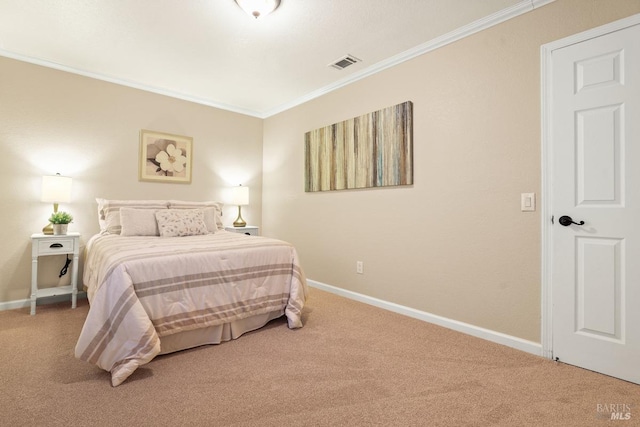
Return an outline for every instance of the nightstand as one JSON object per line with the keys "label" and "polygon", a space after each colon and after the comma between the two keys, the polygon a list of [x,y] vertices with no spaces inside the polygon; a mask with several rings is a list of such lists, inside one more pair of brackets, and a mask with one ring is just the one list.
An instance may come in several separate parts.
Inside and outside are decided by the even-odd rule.
{"label": "nightstand", "polygon": [[227,231],[243,234],[255,236],[259,236],[259,227],[255,226],[250,226],[248,225],[244,227],[240,227],[226,226],[225,229]]}
{"label": "nightstand", "polygon": [[[71,232],[65,235],[47,235],[40,233],[31,235],[32,249],[32,266],[31,289],[31,315],[35,315],[37,298],[59,295],[71,294],[72,298],[72,308],[76,308],[77,298],[77,283],[79,252],[79,242],[80,234],[76,232]],[[60,255],[73,254],[71,284],[67,286],[62,286],[42,289],[38,290],[38,258],[41,256]]]}

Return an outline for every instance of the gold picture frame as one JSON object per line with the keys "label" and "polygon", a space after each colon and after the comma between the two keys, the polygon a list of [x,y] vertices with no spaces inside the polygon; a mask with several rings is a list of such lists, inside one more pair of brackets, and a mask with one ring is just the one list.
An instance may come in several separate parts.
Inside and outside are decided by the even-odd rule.
{"label": "gold picture frame", "polygon": [[170,183],[183,183],[187,184],[191,183],[192,169],[192,161],[193,157],[192,148],[193,139],[190,137],[142,129],[140,133],[139,181]]}

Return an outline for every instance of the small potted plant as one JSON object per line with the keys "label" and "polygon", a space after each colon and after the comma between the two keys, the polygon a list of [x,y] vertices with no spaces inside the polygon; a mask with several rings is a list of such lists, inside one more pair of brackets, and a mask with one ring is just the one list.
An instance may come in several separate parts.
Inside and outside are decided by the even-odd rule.
{"label": "small potted plant", "polygon": [[54,235],[66,235],[67,233],[68,224],[73,221],[73,216],[69,213],[62,211],[58,212],[55,212],[50,215],[49,221],[52,225]]}

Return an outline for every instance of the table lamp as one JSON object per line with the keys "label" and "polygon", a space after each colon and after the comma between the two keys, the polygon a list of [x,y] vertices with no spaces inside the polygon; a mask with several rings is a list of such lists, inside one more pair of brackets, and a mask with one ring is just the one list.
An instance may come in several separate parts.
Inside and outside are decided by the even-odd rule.
{"label": "table lamp", "polygon": [[[52,202],[53,204],[54,213],[58,211],[58,203],[69,203],[71,198],[71,190],[72,178],[61,176],[58,172],[56,175],[50,176],[42,176],[42,185],[41,202]],[[50,223],[42,229],[43,234],[53,234],[53,228],[51,223]]]}
{"label": "table lamp", "polygon": [[238,216],[232,225],[235,227],[245,227],[246,223],[243,219],[241,215],[241,206],[249,204],[249,188],[241,185],[232,189],[231,200],[231,204],[238,205]]}

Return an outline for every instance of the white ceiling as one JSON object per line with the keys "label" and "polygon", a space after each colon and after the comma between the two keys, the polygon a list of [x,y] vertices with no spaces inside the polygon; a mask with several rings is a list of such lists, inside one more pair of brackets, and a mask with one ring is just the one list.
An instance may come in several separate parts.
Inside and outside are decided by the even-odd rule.
{"label": "white ceiling", "polygon": [[[269,16],[256,20],[244,13],[233,0],[0,0],[0,55],[10,57],[259,117],[266,117],[455,39],[532,9],[538,0],[282,0],[279,8]],[[363,61],[340,71],[327,66],[348,53]]]}

